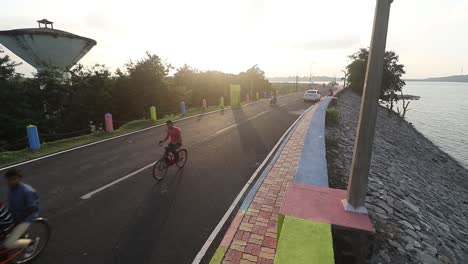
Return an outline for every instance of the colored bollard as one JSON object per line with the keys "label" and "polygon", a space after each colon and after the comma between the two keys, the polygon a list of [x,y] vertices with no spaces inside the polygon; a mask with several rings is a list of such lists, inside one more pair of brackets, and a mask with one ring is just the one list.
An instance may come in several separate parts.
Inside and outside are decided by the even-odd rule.
{"label": "colored bollard", "polygon": [[267,98],[267,92],[265,91],[262,93],[264,94],[264,98]]}
{"label": "colored bollard", "polygon": [[275,95],[278,96],[278,90],[275,90]]}
{"label": "colored bollard", "polygon": [[220,101],[219,107],[222,109],[224,109],[225,105],[224,107],[224,97],[222,97],[221,96]]}
{"label": "colored bollard", "polygon": [[112,132],[114,131],[113,124],[112,114],[108,113],[106,114],[105,115],[105,131],[108,132]]}
{"label": "colored bollard", "polygon": [[231,107],[235,107],[240,106],[241,96],[241,86],[239,85],[235,85],[231,84],[230,87],[230,98],[229,96],[230,105]]}
{"label": "colored bollard", "polygon": [[203,99],[202,102],[202,106],[204,112],[207,108],[207,103],[206,99]]}
{"label": "colored bollard", "polygon": [[246,102],[249,103],[250,101],[250,96],[247,92],[246,97]]}
{"label": "colored bollard", "polygon": [[256,100],[259,100],[259,92],[256,92]]}
{"label": "colored bollard", "polygon": [[180,105],[180,110],[182,115],[185,116],[186,114],[186,107],[185,102],[181,102]]}
{"label": "colored bollard", "polygon": [[155,106],[151,106],[150,109],[150,117],[152,121],[156,121],[157,119],[157,113],[156,108]]}
{"label": "colored bollard", "polygon": [[36,150],[34,151],[40,150],[40,143],[38,131],[37,127],[33,125],[29,125],[28,127],[27,125],[27,133],[29,146],[31,150]]}

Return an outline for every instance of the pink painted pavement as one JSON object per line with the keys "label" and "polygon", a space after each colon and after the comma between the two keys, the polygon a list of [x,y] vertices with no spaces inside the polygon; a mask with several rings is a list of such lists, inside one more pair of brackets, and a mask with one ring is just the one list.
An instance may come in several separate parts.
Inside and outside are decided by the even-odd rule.
{"label": "pink painted pavement", "polygon": [[292,133],[293,133],[281,152],[277,160],[272,168],[265,178],[248,209],[240,220],[236,219],[234,230],[230,231],[235,233],[234,237],[228,246],[222,264],[249,264],[253,263],[266,264],[273,264],[275,255],[277,235],[277,222],[279,210],[289,182],[294,178],[302,152],[303,145],[315,108],[312,108],[304,117]]}
{"label": "pink painted pavement", "polygon": [[344,210],[342,200],[346,198],[347,191],[317,186],[300,184],[291,182],[288,186],[286,194],[283,200],[283,204],[280,211],[280,214],[308,220],[315,222],[327,223],[338,226],[371,232],[376,232],[367,214],[351,212]]}

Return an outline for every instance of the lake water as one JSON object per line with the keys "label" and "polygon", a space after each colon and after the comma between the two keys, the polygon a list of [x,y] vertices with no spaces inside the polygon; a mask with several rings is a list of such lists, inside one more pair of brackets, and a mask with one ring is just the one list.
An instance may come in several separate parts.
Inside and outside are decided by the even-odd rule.
{"label": "lake water", "polygon": [[420,100],[412,100],[409,106],[409,110],[406,115],[406,119],[410,122],[423,134],[447,153],[456,159],[466,168],[468,168],[468,83],[428,82],[408,82],[403,90],[405,94],[421,96]]}

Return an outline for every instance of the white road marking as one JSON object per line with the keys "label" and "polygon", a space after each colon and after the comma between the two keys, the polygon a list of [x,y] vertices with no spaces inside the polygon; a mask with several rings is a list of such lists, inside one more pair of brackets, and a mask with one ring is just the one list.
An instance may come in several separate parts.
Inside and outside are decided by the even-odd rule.
{"label": "white road marking", "polygon": [[255,180],[258,174],[272,155],[273,155],[284,139],[291,130],[313,106],[311,106],[299,116],[296,120],[288,129],[283,135],[267,156],[262,163],[253,174],[248,181],[244,186],[230,206],[220,221],[210,235],[194,259],[192,264],[199,264],[214,240],[237,205],[244,194]]}
{"label": "white road marking", "polygon": [[[245,122],[244,120],[243,122],[234,124],[220,130],[214,133],[217,134],[218,134],[228,130],[234,128],[238,126],[242,123]],[[263,114],[267,113],[269,111],[265,111],[263,112],[262,112],[254,116],[247,119],[246,121],[250,121],[251,120],[256,118]]]}
{"label": "white road marking", "polygon": [[[155,164],[155,162],[152,163],[147,165],[142,168],[141,168],[110,183],[91,192],[84,195],[79,198],[84,199],[88,199],[95,195],[96,194],[109,188],[114,185],[119,183],[122,181],[134,176],[140,172],[145,170],[149,168]],[[216,132],[214,135],[216,135],[232,128],[236,127],[244,122],[234,124]],[[255,118],[269,111],[264,111],[246,120],[250,120]],[[195,142],[195,144],[201,143],[201,142],[206,140],[212,138],[213,135],[212,135],[200,140],[202,141]]]}
{"label": "white road marking", "polygon": [[258,117],[259,116],[264,114],[268,112],[269,111],[264,111],[246,120],[248,121]]}
{"label": "white road marking", "polygon": [[88,199],[92,197],[94,195],[118,183],[135,175],[142,171],[143,171],[149,168],[155,164],[157,162],[152,162],[154,163],[149,164],[142,168],[138,169],[138,170],[131,173],[108,184],[93,191],[89,193],[82,196],[81,199]]}
{"label": "white road marking", "polygon": [[[121,135],[101,140],[83,145],[75,147],[54,153],[22,162],[0,168],[0,171],[30,163],[58,155],[76,150],[97,144],[116,139],[122,137],[145,131],[151,129],[165,125],[166,124],[161,124],[153,126]],[[227,110],[233,110],[237,108],[230,108],[228,109],[223,109],[215,110],[205,113],[203,113],[175,120],[177,122],[182,121],[200,116],[204,115],[208,115],[210,114]],[[246,104],[239,107],[242,108],[247,107],[247,106],[259,103],[264,102],[269,99],[264,99]],[[284,95],[285,96],[279,96],[278,98],[284,97],[288,97],[297,94],[295,93]]]}
{"label": "white road marking", "polygon": [[235,124],[231,125],[227,127],[216,132],[214,133],[217,134],[218,134],[223,132],[231,128],[237,127],[238,125],[239,124]]}

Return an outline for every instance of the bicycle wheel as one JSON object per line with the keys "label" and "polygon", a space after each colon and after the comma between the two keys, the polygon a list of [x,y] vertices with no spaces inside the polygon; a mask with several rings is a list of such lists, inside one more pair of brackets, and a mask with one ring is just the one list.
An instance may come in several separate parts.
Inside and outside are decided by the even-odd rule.
{"label": "bicycle wheel", "polygon": [[167,168],[168,168],[166,161],[164,159],[160,159],[162,160],[157,161],[153,167],[153,178],[158,181],[163,179],[167,172]]}
{"label": "bicycle wheel", "polygon": [[179,158],[176,164],[179,168],[183,168],[185,166],[187,159],[188,154],[186,149],[180,149],[179,151],[178,149],[178,154]]}
{"label": "bicycle wheel", "polygon": [[36,219],[29,227],[25,233],[22,238],[32,239],[32,245],[29,247],[33,247],[31,251],[26,250],[22,250],[20,254],[12,260],[12,263],[16,263],[18,264],[23,263],[27,263],[37,258],[40,253],[45,249],[49,240],[51,231],[50,232],[50,227],[46,219]]}

